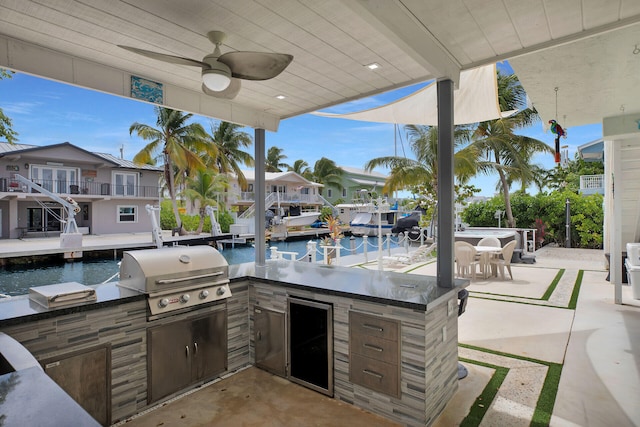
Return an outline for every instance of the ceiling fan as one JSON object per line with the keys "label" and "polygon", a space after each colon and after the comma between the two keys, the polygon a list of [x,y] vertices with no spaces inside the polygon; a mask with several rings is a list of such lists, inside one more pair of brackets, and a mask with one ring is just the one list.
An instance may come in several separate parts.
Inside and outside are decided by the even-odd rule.
{"label": "ceiling fan", "polygon": [[225,33],[221,31],[210,31],[206,35],[215,46],[213,53],[207,55],[200,61],[193,59],[160,53],[129,46],[119,45],[118,46],[129,51],[154,59],[175,64],[202,67],[202,89],[204,93],[218,98],[233,99],[238,93],[241,87],[241,79],[248,80],[266,80],[276,77],[292,62],[293,56],[288,54],[263,52],[238,51],[221,54],[220,46],[226,37]]}

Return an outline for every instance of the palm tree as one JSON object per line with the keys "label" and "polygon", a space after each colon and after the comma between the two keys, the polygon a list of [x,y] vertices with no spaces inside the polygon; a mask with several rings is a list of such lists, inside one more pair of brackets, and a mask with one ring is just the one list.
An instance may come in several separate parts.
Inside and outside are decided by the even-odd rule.
{"label": "palm tree", "polygon": [[[383,188],[383,192],[387,193],[412,187],[421,187],[425,192],[435,196],[437,192],[437,181],[438,161],[437,150],[438,136],[437,127],[420,125],[407,125],[405,128],[411,149],[416,159],[394,156],[390,156],[375,158],[365,163],[365,169],[370,171],[379,166],[390,168],[390,173]],[[474,148],[468,146],[457,150],[454,154],[454,171],[459,182],[464,183],[475,173],[475,161],[477,154]],[[456,126],[454,130],[454,150],[468,143],[470,136],[468,127]]]}
{"label": "palm tree", "polygon": [[217,174],[213,171],[209,170],[197,170],[193,177],[187,177],[187,187],[184,192],[185,195],[190,201],[198,203],[198,209],[200,220],[195,234],[200,234],[203,228],[206,215],[206,205],[217,206],[219,210],[224,208],[223,204],[219,205],[216,196],[228,187],[228,180],[225,175]]}
{"label": "palm tree", "polygon": [[324,157],[323,157],[314,163],[313,180],[326,186],[332,186],[341,190],[345,187],[342,184],[342,177],[344,173],[343,169],[337,166],[334,161]]}
{"label": "palm tree", "polygon": [[268,149],[267,154],[265,161],[265,168],[266,172],[280,172],[284,169],[288,169],[289,165],[282,161],[288,157],[282,153],[283,149],[273,146]]}
{"label": "palm tree", "polygon": [[215,166],[218,172],[225,174],[234,173],[241,188],[246,190],[247,182],[240,165],[250,167],[254,165],[254,158],[249,154],[241,149],[251,147],[252,141],[251,136],[247,133],[238,130],[243,126],[223,121],[222,121],[217,124],[211,122],[211,134],[207,136],[208,141],[217,147],[217,156],[210,166]]}
{"label": "palm tree", "polygon": [[515,74],[505,75],[498,72],[498,90],[500,107],[502,111],[521,109],[518,113],[509,117],[497,119],[480,123],[473,133],[473,145],[479,153],[478,170],[486,174],[496,172],[500,178],[497,187],[503,194],[508,227],[515,227],[516,223],[512,211],[509,191],[511,182],[520,181],[524,185],[533,181],[537,168],[529,162],[535,153],[553,152],[552,148],[543,142],[534,138],[515,134],[517,130],[530,125],[540,119],[535,109],[526,107],[526,94]]}
{"label": "palm tree", "polygon": [[155,107],[157,117],[156,128],[149,125],[136,122],[129,127],[130,135],[135,132],[142,139],[150,142],[139,152],[134,156],[133,161],[139,164],[147,164],[155,158],[156,153],[160,151],[164,166],[164,177],[172,203],[175,218],[181,233],[183,232],[177,204],[174,168],[179,171],[192,171],[202,169],[206,167],[197,153],[211,153],[211,146],[205,142],[205,131],[199,123],[186,123],[194,115],[162,107]]}
{"label": "palm tree", "polygon": [[299,159],[294,162],[293,166],[289,166],[289,170],[294,172],[308,180],[313,180],[313,173],[308,164],[305,160]]}

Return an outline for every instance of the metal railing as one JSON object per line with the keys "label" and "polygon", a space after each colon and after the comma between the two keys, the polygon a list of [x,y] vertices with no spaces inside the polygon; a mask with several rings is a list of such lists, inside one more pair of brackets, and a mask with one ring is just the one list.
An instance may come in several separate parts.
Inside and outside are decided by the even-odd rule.
{"label": "metal railing", "polygon": [[[318,195],[303,194],[291,193],[279,193],[279,197],[280,202],[289,203],[317,204],[323,204]],[[237,198],[238,201],[251,202],[255,202],[255,192],[241,192]],[[274,192],[269,192],[271,193],[267,193],[266,197],[274,197],[277,201],[278,193]]]}
{"label": "metal railing", "polygon": [[[161,187],[155,186],[127,185],[119,185],[110,183],[91,181],[93,182],[79,182],[55,180],[39,180],[34,182],[46,189],[56,194],[75,195],[96,195],[120,197],[126,197],[157,198]],[[29,189],[11,176],[0,176],[0,192],[29,192]],[[31,192],[36,192],[36,190],[31,190]]]}
{"label": "metal railing", "polygon": [[600,174],[601,175],[584,175],[580,176],[580,190],[584,195],[600,193],[598,194],[604,194],[604,175]]}

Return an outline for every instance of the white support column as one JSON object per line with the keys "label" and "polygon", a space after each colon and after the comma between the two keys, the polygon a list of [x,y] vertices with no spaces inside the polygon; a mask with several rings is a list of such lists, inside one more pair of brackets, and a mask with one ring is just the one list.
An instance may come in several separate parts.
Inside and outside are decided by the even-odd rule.
{"label": "white support column", "polygon": [[614,300],[615,304],[622,304],[622,203],[622,197],[624,189],[624,183],[622,179],[622,166],[621,145],[621,141],[612,141],[613,158],[610,185],[609,189],[612,193],[613,197],[613,210],[611,218],[610,254],[610,281],[614,286]]}

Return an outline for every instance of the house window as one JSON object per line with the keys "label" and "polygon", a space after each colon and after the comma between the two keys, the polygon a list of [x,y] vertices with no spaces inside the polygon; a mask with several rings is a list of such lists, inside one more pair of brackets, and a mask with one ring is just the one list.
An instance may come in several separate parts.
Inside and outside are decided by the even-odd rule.
{"label": "house window", "polygon": [[332,196],[332,189],[328,189],[327,192],[327,197],[331,198]]}
{"label": "house window", "polygon": [[309,193],[309,188],[304,187],[302,188],[301,188],[300,192],[301,194],[308,195]]}
{"label": "house window", "polygon": [[61,231],[61,224],[60,220],[62,217],[62,209],[47,206],[44,208],[27,208],[27,226],[29,231]]}
{"label": "house window", "polygon": [[343,188],[342,191],[342,197],[347,197],[347,192],[346,188]]}
{"label": "house window", "polygon": [[114,172],[113,174],[114,194],[122,196],[136,196],[137,185],[138,179],[138,172]]}
{"label": "house window", "polygon": [[253,192],[254,190],[254,186],[251,182],[251,184],[248,184],[247,187],[247,191],[249,192]]}
{"label": "house window", "polygon": [[71,186],[77,189],[78,183],[78,169],[60,166],[40,165],[32,165],[30,169],[29,176],[30,179],[47,190],[56,193],[60,193],[67,194],[72,193]]}
{"label": "house window", "polygon": [[137,223],[137,206],[118,206],[118,214],[117,223]]}

